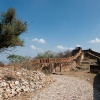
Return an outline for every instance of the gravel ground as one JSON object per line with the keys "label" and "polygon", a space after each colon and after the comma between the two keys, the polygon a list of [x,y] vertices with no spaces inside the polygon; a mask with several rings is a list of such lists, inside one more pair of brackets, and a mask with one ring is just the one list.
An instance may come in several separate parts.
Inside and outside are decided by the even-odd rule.
{"label": "gravel ground", "polygon": [[94,89],[92,85],[91,85],[87,82],[83,80],[78,79],[74,77],[69,77],[61,75],[53,75],[54,79],[56,79],[56,82],[52,83],[50,86],[44,89],[39,93],[35,95],[36,96],[32,99],[30,100],[100,100],[100,93],[96,90]]}

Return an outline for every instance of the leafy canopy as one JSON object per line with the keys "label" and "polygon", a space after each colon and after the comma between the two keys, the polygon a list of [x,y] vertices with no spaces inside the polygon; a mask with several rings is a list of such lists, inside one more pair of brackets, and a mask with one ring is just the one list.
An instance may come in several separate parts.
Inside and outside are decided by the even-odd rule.
{"label": "leafy canopy", "polygon": [[19,46],[23,46],[23,42],[24,44],[23,40],[20,39],[19,35],[20,35],[27,30],[27,23],[26,22],[22,22],[22,21],[16,18],[16,13],[14,8],[9,8],[7,12],[5,12],[1,13],[0,20],[0,51],[7,50],[9,48]]}
{"label": "leafy canopy", "polygon": [[35,57],[38,58],[53,58],[54,57],[54,53],[51,51],[47,51],[43,53],[37,53],[39,54]]}
{"label": "leafy canopy", "polygon": [[26,57],[19,55],[12,54],[8,56],[7,59],[12,63],[20,63],[27,60],[27,61],[32,58],[26,56]]}

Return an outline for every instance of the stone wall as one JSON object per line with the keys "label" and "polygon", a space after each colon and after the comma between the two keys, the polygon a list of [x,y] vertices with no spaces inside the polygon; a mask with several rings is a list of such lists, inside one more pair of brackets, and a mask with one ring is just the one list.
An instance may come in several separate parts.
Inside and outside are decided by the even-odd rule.
{"label": "stone wall", "polygon": [[90,52],[90,53],[95,55],[96,56],[100,57],[100,53],[97,52],[90,49],[87,51]]}
{"label": "stone wall", "polygon": [[39,65],[38,69],[38,71],[40,66],[40,70],[44,67],[46,66],[51,68],[49,68],[50,70],[50,72],[55,72],[64,71],[68,71],[72,69],[72,68],[78,66],[76,65],[80,64],[80,62],[82,59],[82,49],[80,48],[78,48],[73,51],[73,56],[66,58],[48,58],[38,59],[34,59],[30,62],[32,63],[34,67],[38,65]]}
{"label": "stone wall", "polygon": [[[96,52],[90,49],[87,50],[83,50],[84,54],[85,57],[87,57],[90,56],[90,58],[94,58],[95,59],[96,57],[100,57],[100,53]],[[89,55],[89,52],[91,55]],[[93,56],[91,56],[92,54]],[[93,57],[94,56],[94,57]]]}

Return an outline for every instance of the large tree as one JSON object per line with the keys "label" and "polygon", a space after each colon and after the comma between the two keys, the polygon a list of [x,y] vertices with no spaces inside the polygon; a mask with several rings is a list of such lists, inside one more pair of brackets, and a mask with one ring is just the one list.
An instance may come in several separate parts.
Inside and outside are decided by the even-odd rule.
{"label": "large tree", "polygon": [[23,40],[21,40],[19,36],[24,32],[27,30],[27,23],[26,22],[22,22],[22,21],[16,18],[16,12],[14,8],[10,8],[6,11],[8,12],[5,12],[1,13],[0,20],[0,51],[3,51],[8,49],[9,48],[15,47],[18,46],[23,46],[23,42],[24,44]]}

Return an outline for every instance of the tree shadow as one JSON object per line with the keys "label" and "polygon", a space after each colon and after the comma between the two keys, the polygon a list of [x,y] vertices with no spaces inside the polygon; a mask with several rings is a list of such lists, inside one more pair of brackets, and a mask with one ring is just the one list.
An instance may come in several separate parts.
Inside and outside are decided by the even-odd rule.
{"label": "tree shadow", "polygon": [[92,100],[100,100],[100,74],[98,74],[94,77],[93,88],[93,97],[94,99]]}

